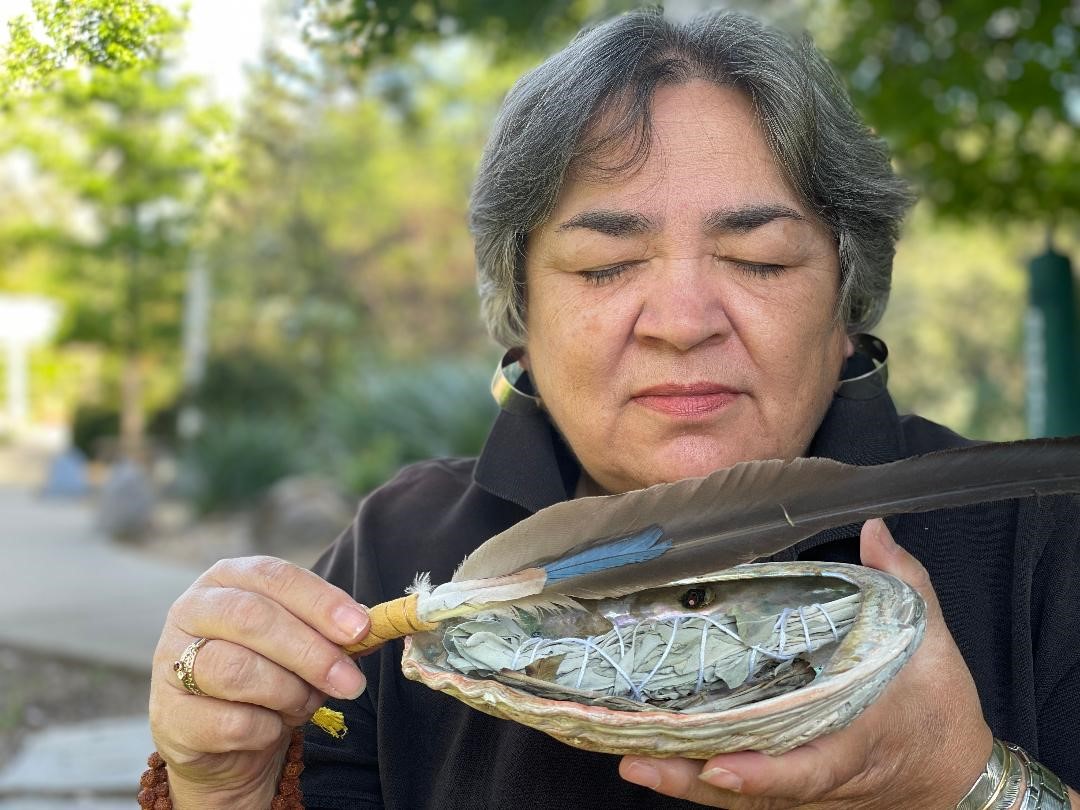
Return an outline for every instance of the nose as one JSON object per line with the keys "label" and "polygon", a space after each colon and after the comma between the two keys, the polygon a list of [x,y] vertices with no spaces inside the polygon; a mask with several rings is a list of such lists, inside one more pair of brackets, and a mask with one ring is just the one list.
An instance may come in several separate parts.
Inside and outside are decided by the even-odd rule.
{"label": "nose", "polygon": [[711,257],[672,260],[664,263],[650,277],[650,283],[645,290],[634,332],[637,339],[647,343],[667,345],[684,352],[704,343],[726,337],[732,330],[720,276],[712,265]]}

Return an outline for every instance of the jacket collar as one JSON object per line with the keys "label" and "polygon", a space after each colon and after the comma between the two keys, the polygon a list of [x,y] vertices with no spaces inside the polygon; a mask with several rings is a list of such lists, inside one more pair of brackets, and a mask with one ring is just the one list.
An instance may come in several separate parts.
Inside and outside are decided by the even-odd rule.
{"label": "jacket collar", "polygon": [[567,446],[546,416],[539,411],[531,413],[514,413],[500,410],[474,470],[473,479],[481,489],[533,512],[570,498],[577,484],[580,466]]}

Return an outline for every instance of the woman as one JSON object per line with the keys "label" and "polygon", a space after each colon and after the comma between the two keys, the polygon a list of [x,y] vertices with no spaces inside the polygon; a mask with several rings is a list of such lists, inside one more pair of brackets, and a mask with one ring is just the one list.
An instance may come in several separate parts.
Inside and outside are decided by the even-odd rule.
{"label": "woman", "polygon": [[[308,734],[303,785],[308,807],[689,807],[987,808],[1011,805],[965,798],[992,759],[994,735],[1021,745],[1068,782],[1080,785],[1080,623],[1068,620],[1080,602],[1080,508],[1074,498],[1003,502],[840,528],[808,539],[777,558],[855,561],[895,574],[920,590],[930,606],[926,640],[886,691],[851,727],[775,758],[748,751],[701,761],[609,757],[568,748],[530,729],[488,717],[401,677],[396,642],[354,665],[339,648],[366,635],[365,604],[397,597],[421,569],[444,582],[466,552],[538,509],[569,497],[623,491],[710,472],[742,460],[817,455],[868,465],[965,442],[945,429],[915,417],[899,418],[877,378],[843,382],[865,370],[853,336],[877,322],[887,297],[894,242],[910,196],[818,54],[742,15],[715,15],[678,27],[652,13],[637,13],[594,29],[521,79],[504,103],[479,171],[471,207],[487,325],[527,372],[496,422],[480,459],[438,460],[410,467],[364,501],[355,520],[316,568],[329,581],[266,558],[218,563],[175,603],[156,652],[150,716],[176,807],[267,807],[273,797],[290,735],[329,694],[346,714],[351,733],[343,742]],[[1027,806],[1053,807],[1055,784],[1046,770],[1047,788]]]}

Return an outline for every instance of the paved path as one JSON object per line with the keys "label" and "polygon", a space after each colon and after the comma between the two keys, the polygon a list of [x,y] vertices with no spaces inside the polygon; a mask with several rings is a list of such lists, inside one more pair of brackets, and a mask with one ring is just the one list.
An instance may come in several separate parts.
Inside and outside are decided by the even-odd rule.
{"label": "paved path", "polygon": [[113,665],[147,670],[169,605],[198,576],[198,571],[159,561],[113,543],[95,530],[93,514],[89,504],[58,499],[43,499],[24,490],[0,489],[0,551],[4,563],[0,569],[0,641],[37,650]]}
{"label": "paved path", "polygon": [[147,755],[153,748],[146,717],[96,721],[46,730],[32,737],[0,774],[0,810],[50,810],[64,808],[91,808],[95,810],[132,809],[135,805],[134,798]]}
{"label": "paved path", "polygon": [[[0,490],[0,641],[71,658],[147,671],[168,607],[199,573],[196,569],[162,562],[108,540],[94,528],[94,514],[89,503],[40,498],[27,489],[9,485]],[[0,763],[0,810],[58,810],[62,807],[107,810],[133,807],[138,779],[152,745],[145,715],[48,729],[30,737],[11,763]]]}

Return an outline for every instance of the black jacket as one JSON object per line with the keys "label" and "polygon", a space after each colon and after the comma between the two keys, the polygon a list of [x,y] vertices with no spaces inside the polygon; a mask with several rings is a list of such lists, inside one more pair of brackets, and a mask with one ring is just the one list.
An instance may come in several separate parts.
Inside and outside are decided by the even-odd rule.
{"label": "black jacket", "polygon": [[[1080,499],[1062,497],[1000,502],[889,519],[894,535],[929,571],[947,623],[975,679],[987,720],[996,736],[1020,744],[1072,786],[1080,786]],[[358,700],[334,704],[346,713],[349,735],[337,742],[314,730],[307,734],[302,785],[308,808],[387,808],[449,810],[456,808],[687,808],[693,806],[629,784],[617,776],[618,757],[575,750],[529,728],[490,717],[400,675],[401,641],[361,660],[369,686]],[[430,571],[434,583],[446,582],[462,558],[489,537],[573,492],[580,469],[545,417],[501,413],[479,459],[434,460],[411,466],[363,501],[355,521],[315,567],[320,574],[368,605],[400,596],[419,571]],[[868,466],[968,442],[955,434],[918,417],[899,417],[886,393],[868,400],[835,398],[807,454]],[[774,558],[858,562],[858,525],[852,525],[817,534]]]}

